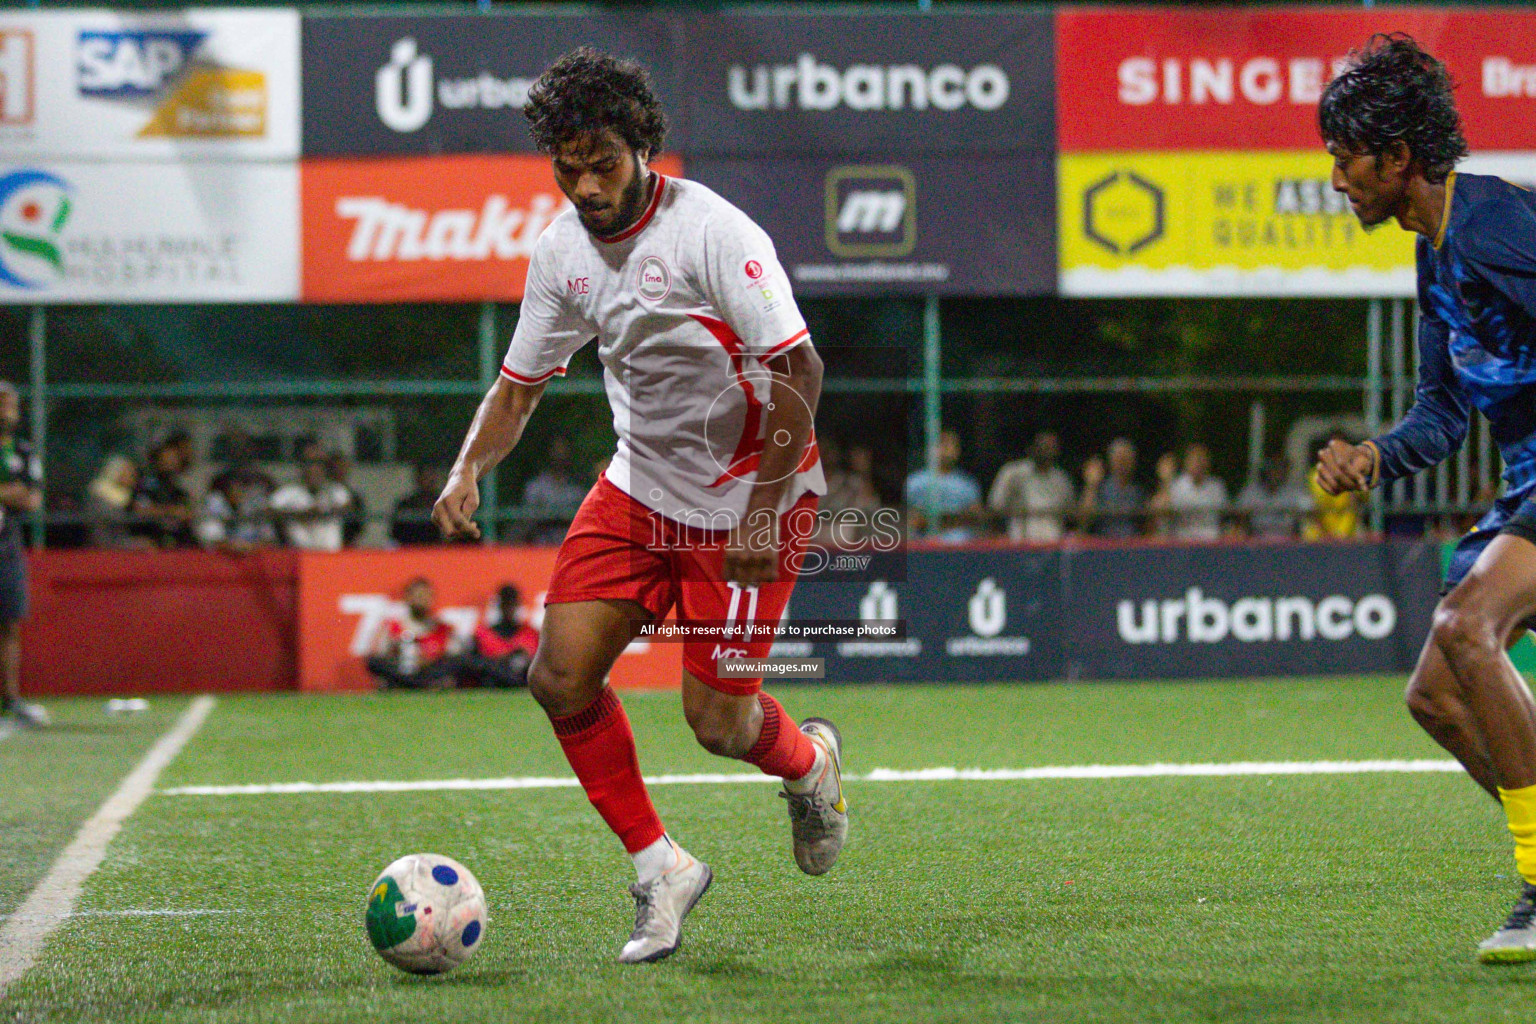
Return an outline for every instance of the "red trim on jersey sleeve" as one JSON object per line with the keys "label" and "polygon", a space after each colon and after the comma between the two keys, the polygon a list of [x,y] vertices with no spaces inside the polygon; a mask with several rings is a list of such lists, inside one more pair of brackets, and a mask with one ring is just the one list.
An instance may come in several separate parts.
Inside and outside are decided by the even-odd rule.
{"label": "red trim on jersey sleeve", "polygon": [[556,376],[566,376],[566,367],[558,367],[538,377],[530,377],[519,374],[503,365],[500,371],[501,375],[519,384],[532,385],[543,383]]}
{"label": "red trim on jersey sleeve", "polygon": [[809,333],[808,328],[806,328],[768,350],[764,355],[769,356],[775,355],[785,350],[808,337]]}
{"label": "red trim on jersey sleeve", "polygon": [[644,229],[652,219],[659,206],[668,178],[664,175],[657,171],[657,184],[652,199],[645,212],[635,224],[619,234],[611,237],[602,237],[594,236],[598,241],[607,244],[612,244],[624,241],[634,236]]}

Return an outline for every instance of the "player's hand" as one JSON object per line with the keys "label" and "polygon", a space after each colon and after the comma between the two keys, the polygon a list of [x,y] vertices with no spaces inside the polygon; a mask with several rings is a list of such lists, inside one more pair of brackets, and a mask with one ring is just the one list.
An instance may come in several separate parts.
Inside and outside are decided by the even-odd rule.
{"label": "player's hand", "polygon": [[1327,494],[1335,496],[1347,493],[1368,490],[1375,463],[1375,457],[1370,447],[1363,445],[1355,445],[1336,437],[1318,452],[1317,472],[1318,484]]}
{"label": "player's hand", "polygon": [[465,538],[479,539],[482,534],[478,525],[472,518],[479,506],[478,484],[471,476],[454,471],[450,476],[432,511],[432,519],[444,537],[450,540]]}
{"label": "player's hand", "polygon": [[760,510],[756,515],[749,514],[744,525],[733,531],[724,551],[723,574],[725,581],[744,586],[752,586],[776,581],[779,550],[779,531],[776,514],[768,520]]}

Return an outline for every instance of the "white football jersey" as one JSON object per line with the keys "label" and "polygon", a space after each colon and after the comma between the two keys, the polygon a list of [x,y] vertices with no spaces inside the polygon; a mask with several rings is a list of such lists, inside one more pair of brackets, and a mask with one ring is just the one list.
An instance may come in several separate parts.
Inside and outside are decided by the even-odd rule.
{"label": "white football jersey", "polygon": [[[544,230],[534,248],[519,319],[501,373],[513,381],[532,385],[562,374],[574,352],[596,337],[619,445],[606,474],[613,484],[644,505],[674,520],[723,528],[743,513],[756,478],[770,404],[777,399],[801,400],[787,388],[775,388],[761,361],[807,341],[808,332],[768,235],[738,209],[702,184],[658,175],[654,196],[643,216],[624,233],[604,241],[590,235],[570,207]],[[813,438],[786,493],[784,510],[807,491],[826,493],[822,469]]]}

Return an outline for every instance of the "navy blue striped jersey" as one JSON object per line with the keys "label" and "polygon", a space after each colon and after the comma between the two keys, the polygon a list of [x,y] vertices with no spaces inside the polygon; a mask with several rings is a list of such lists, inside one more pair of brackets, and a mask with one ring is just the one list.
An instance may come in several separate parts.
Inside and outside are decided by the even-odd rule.
{"label": "navy blue striped jersey", "polygon": [[1452,173],[1446,184],[1446,207],[1437,239],[1417,239],[1420,369],[1414,404],[1399,424],[1374,441],[1380,451],[1380,478],[1384,481],[1408,476],[1443,461],[1461,447],[1474,407],[1486,417],[1504,460],[1507,496],[1536,488],[1536,193],[1491,176]]}

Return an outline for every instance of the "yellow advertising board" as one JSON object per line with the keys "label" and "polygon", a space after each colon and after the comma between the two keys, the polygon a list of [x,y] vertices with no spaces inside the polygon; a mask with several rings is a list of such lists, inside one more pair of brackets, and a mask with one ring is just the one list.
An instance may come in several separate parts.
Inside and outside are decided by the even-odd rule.
{"label": "yellow advertising board", "polygon": [[1360,226],[1344,198],[1330,188],[1331,159],[1320,150],[1296,152],[1170,152],[1062,153],[1058,158],[1060,281],[1062,295],[1075,296],[1183,295],[1412,296],[1414,289],[1414,236],[1390,222],[1368,232]]}

